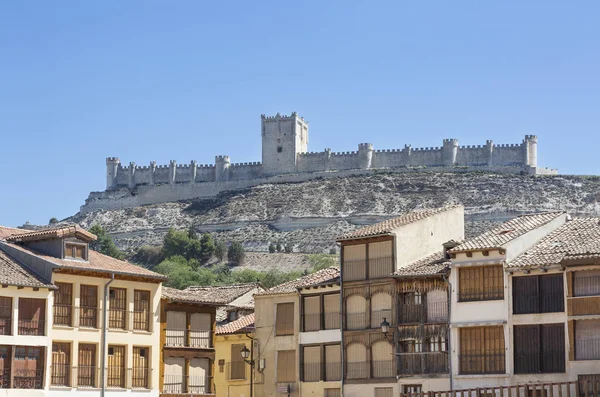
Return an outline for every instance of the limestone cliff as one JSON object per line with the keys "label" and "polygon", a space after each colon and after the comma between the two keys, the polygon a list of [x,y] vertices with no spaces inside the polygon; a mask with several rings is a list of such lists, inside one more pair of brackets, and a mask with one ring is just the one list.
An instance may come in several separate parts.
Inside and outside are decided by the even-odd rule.
{"label": "limestone cliff", "polygon": [[335,237],[346,231],[396,215],[415,208],[434,207],[460,202],[465,206],[468,235],[476,234],[494,224],[522,213],[553,210],[565,210],[577,215],[600,215],[600,177],[566,176],[539,176],[481,173],[419,173],[388,173],[315,180],[297,183],[265,184],[243,190],[223,192],[214,198],[201,200],[149,205],[140,207],[114,210],[101,210],[78,214],[69,219],[87,228],[98,222],[109,231],[120,248],[130,250],[145,244],[160,244],[164,234],[170,227],[182,229],[194,225],[200,232],[207,231],[226,241],[238,240],[243,241],[248,251],[266,251],[270,242],[283,241],[293,244],[295,252],[321,252],[335,246]]}

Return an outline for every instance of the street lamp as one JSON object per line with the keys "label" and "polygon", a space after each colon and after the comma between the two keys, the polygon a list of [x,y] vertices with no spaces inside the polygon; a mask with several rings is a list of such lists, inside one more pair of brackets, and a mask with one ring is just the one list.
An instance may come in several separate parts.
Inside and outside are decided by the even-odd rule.
{"label": "street lamp", "polygon": [[250,350],[244,345],[243,349],[240,352],[240,354],[243,359],[245,363],[249,364],[251,368],[250,375],[250,397],[254,396],[253,395],[253,375],[254,371],[255,361],[253,357],[253,339],[251,337],[251,348],[252,350]]}
{"label": "street lamp", "polygon": [[246,361],[250,355],[251,352],[250,351],[246,346],[244,346],[240,353],[242,358]]}
{"label": "street lamp", "polygon": [[383,320],[381,324],[380,324],[382,332],[385,338],[388,342],[393,343],[393,337],[392,339],[388,338],[388,331],[391,323],[387,322],[386,318],[383,318]]}

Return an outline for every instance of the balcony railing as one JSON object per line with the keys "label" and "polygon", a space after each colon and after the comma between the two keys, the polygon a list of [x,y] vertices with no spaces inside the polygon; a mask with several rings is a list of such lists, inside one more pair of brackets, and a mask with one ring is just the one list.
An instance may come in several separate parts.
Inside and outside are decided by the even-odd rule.
{"label": "balcony railing", "polygon": [[182,347],[205,348],[210,348],[213,346],[212,335],[212,331],[210,330],[173,329],[167,328],[165,334],[166,332],[165,346],[170,347]]}
{"label": "balcony railing", "polygon": [[372,378],[391,378],[396,376],[394,360],[387,360],[383,361],[371,361],[372,373]]}
{"label": "balcony railing", "polygon": [[361,313],[346,313],[346,330],[358,330],[367,328],[367,316],[365,312]]}
{"label": "balcony railing", "polygon": [[11,369],[9,368],[3,368],[0,372],[0,388],[2,389],[6,389],[10,388]]}
{"label": "balcony railing", "polygon": [[367,362],[346,362],[346,379],[361,379],[368,378],[369,371]]}
{"label": "balcony railing", "polygon": [[392,323],[392,313],[391,309],[387,309],[385,310],[372,311],[371,314],[371,328],[380,328],[382,323],[384,319],[390,323]]}
{"label": "balcony railing", "polygon": [[303,374],[303,382],[317,382],[321,380],[322,368],[321,363],[304,363],[302,368]]}
{"label": "balcony railing", "polygon": [[494,300],[504,300],[504,288],[501,286],[496,286],[494,287],[489,287],[485,289],[481,289],[477,288],[473,289],[461,289],[459,292],[459,302],[483,301]]}
{"label": "balcony railing", "polygon": [[66,364],[53,364],[50,369],[51,371],[51,386],[70,386],[71,373],[72,369],[70,365]]}
{"label": "balcony railing", "polygon": [[459,354],[460,374],[505,374],[505,353],[499,353],[495,354],[492,353],[488,354]]}
{"label": "balcony railing", "polygon": [[126,309],[114,308],[109,308],[108,315],[108,327],[114,329],[126,329],[126,325],[127,311]]}
{"label": "balcony railing", "polygon": [[600,296],[600,276],[590,276],[586,277],[576,278],[574,282],[573,288],[574,292],[574,296]]}
{"label": "balcony railing", "polygon": [[13,389],[42,389],[43,383],[43,369],[37,370],[15,370],[13,374]]}
{"label": "balcony railing", "polygon": [[422,323],[424,319],[424,315],[425,311],[423,304],[414,305],[408,304],[402,304],[398,306],[398,323],[401,324]]}
{"label": "balcony railing", "polygon": [[399,365],[398,372],[401,374],[436,374],[447,373],[449,372],[448,359],[448,352],[424,352],[422,353],[401,353],[399,356]]}
{"label": "balcony railing", "polygon": [[369,270],[368,275],[369,279],[373,279],[380,278],[389,277],[392,272],[393,274],[393,259],[390,255],[390,257],[372,258],[368,260],[368,268]]}
{"label": "balcony railing", "polygon": [[[337,381],[341,380],[341,362],[328,362],[323,365],[322,363],[304,363],[301,369],[303,376],[303,382],[315,382],[323,380],[326,381]],[[323,374],[323,370],[325,371]]]}
{"label": "balcony railing", "polygon": [[325,365],[325,381],[337,381],[341,380],[341,362],[327,362]]}
{"label": "balcony railing", "polygon": [[125,376],[126,368],[117,366],[108,366],[107,371],[107,384],[106,382],[107,387],[116,388],[125,388],[126,384],[125,382],[126,378]]}
{"label": "balcony railing", "polygon": [[234,361],[232,362],[227,362],[226,366],[227,380],[246,380],[246,368],[247,364],[243,361]]}
{"label": "balcony railing", "polygon": [[194,376],[174,375],[164,375],[163,380],[164,380],[162,393],[177,394],[195,393],[200,394],[211,394],[211,378],[209,377]]}
{"label": "balcony railing", "polygon": [[[51,366],[51,387],[58,387],[97,388],[101,377],[101,369],[95,366],[87,366],[71,367],[66,364],[55,364]],[[135,368],[115,367],[110,366],[106,368],[107,381],[106,386],[112,388],[135,389],[149,389],[151,369],[142,367]]]}
{"label": "balcony railing", "polygon": [[[600,340],[598,339],[583,340],[579,339],[576,334],[575,349],[575,360],[600,360]],[[575,327],[575,331],[577,334],[577,327]]]}
{"label": "balcony railing", "polygon": [[343,266],[343,277],[344,281],[362,280],[366,279],[366,260],[357,260],[353,261],[344,261]]}
{"label": "balcony railing", "polygon": [[150,368],[138,367],[136,368],[130,368],[127,370],[128,374],[127,379],[130,379],[130,385],[132,389],[149,389],[150,384],[149,379],[150,381]]}
{"label": "balcony railing", "polygon": [[53,308],[53,324],[61,326],[71,326],[73,325],[72,321],[73,317],[73,309],[72,305],[59,304],[55,304]]}
{"label": "balcony railing", "polygon": [[150,311],[131,311],[130,313],[131,319],[132,317],[133,330],[144,331],[150,331],[150,319],[151,315]]}
{"label": "balcony railing", "polygon": [[340,312],[326,312],[322,313],[308,314],[303,314],[302,316],[303,332],[310,332],[315,331],[336,329],[340,329]]}
{"label": "balcony railing", "polygon": [[99,328],[98,324],[99,312],[98,307],[88,306],[82,306],[75,309],[78,313],[79,327],[92,328]]}
{"label": "balcony railing", "polygon": [[97,380],[99,379],[100,369],[95,366],[89,366],[81,365],[78,367],[73,369],[76,374],[75,378],[77,383],[76,384],[77,387],[87,387],[92,388],[97,387]]}
{"label": "balcony railing", "polygon": [[45,335],[44,324],[46,323],[42,320],[28,320],[18,319],[18,334],[21,335],[36,336]]}
{"label": "balcony railing", "polygon": [[11,318],[1,318],[0,321],[0,335],[11,335],[12,333],[12,323]]}

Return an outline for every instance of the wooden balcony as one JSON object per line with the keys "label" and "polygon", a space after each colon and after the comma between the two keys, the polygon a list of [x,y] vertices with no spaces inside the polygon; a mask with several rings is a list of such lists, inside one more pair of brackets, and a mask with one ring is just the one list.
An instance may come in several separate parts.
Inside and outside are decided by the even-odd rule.
{"label": "wooden balcony", "polygon": [[600,315],[600,296],[594,296],[590,297],[576,297],[568,298],[567,303],[567,316],[581,316],[596,315]]}

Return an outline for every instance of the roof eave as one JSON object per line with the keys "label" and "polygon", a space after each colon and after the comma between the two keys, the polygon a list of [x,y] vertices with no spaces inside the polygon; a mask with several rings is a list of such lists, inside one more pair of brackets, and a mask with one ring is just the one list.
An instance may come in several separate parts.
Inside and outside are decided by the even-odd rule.
{"label": "roof eave", "polygon": [[341,238],[336,239],[336,242],[340,242],[357,240],[361,240],[375,238],[380,237],[395,236],[395,233],[391,232],[386,232],[388,233],[381,233],[372,235],[368,235],[359,237],[355,237]]}

